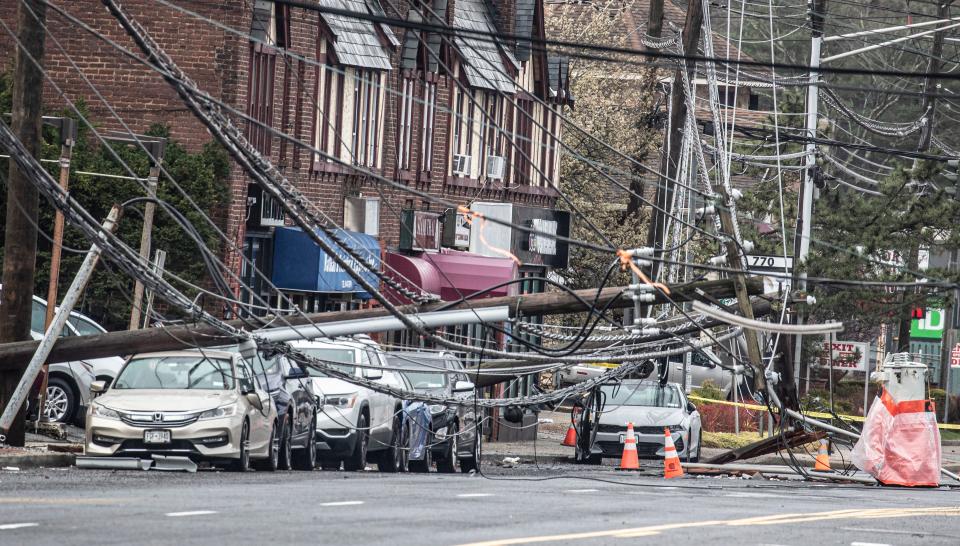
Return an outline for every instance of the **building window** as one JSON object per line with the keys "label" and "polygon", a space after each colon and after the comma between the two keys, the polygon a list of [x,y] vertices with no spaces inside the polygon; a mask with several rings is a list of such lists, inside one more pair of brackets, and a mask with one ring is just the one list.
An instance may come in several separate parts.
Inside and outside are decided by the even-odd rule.
{"label": "building window", "polygon": [[358,70],[354,78],[353,103],[353,128],[351,142],[351,149],[353,153],[353,161],[356,165],[372,167],[376,167],[376,157],[378,149],[377,142],[379,135],[380,105],[380,76],[379,72]]}
{"label": "building window", "polygon": [[547,149],[545,170],[547,178],[547,185],[553,185],[555,178],[557,155],[557,147],[559,143],[556,136],[558,131],[559,117],[556,110],[550,107],[549,111],[548,139],[548,147]]}
{"label": "building window", "polygon": [[398,156],[398,168],[401,170],[409,170],[410,164],[412,129],[412,121],[414,105],[413,102],[414,98],[415,82],[409,78],[402,78],[402,92],[398,98],[400,104],[398,109],[399,113]]}
{"label": "building window", "polygon": [[502,96],[495,92],[485,92],[483,98],[483,109],[480,115],[481,130],[479,134],[480,142],[480,162],[481,176],[486,175],[487,161],[490,156],[501,156],[501,145],[502,133],[500,129],[503,125],[504,108]]}
{"label": "building window", "polygon": [[248,89],[248,102],[247,115],[254,120],[247,123],[247,139],[256,150],[265,155],[270,155],[272,147],[272,134],[270,130],[273,126],[274,100],[274,82],[276,55],[272,49],[256,44],[251,44],[250,55],[250,73]]}
{"label": "building window", "polygon": [[519,184],[528,185],[531,183],[530,171],[531,171],[531,163],[533,123],[533,101],[528,99],[517,99],[517,114],[515,138],[516,152],[516,164],[517,168],[516,173],[515,183]]}
{"label": "building window", "polygon": [[424,82],[424,93],[423,97],[424,107],[423,111],[422,138],[420,165],[421,171],[432,171],[433,137],[436,106],[436,83],[430,82]]}

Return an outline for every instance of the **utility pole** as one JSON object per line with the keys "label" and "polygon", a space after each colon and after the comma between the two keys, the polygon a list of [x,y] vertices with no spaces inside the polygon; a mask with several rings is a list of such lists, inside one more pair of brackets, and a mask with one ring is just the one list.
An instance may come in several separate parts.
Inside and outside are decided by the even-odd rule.
{"label": "utility pole", "polygon": [[[794,247],[794,284],[792,291],[803,293],[806,289],[806,271],[797,273],[798,268],[803,267],[809,255],[813,202],[815,190],[814,181],[816,174],[816,145],[814,141],[817,135],[820,74],[818,70],[820,65],[826,0],[809,0],[811,24],[810,72],[808,76],[805,133],[809,140],[806,147],[806,153],[804,178],[800,194],[800,214],[798,219]],[[802,335],[798,334],[794,338],[793,362],[794,380],[798,386],[800,382],[802,342]],[[796,324],[804,323],[804,317],[795,309],[794,317]]]}
{"label": "utility pole", "polygon": [[[664,12],[664,0],[651,0],[649,6],[648,21],[647,26],[646,35],[652,38],[660,38],[662,35],[662,28]],[[654,49],[650,47],[647,47],[648,52]]]}
{"label": "utility pole", "polygon": [[[2,275],[3,289],[0,304],[0,342],[5,343],[32,339],[30,333],[36,262],[37,228],[39,202],[38,191],[26,175],[19,170],[15,162],[11,161],[7,183],[7,197],[4,242],[4,255]],[[32,156],[39,157],[41,136],[43,75],[41,69],[44,57],[46,4],[43,0],[25,0],[18,5],[18,41],[23,45],[15,49],[12,106],[12,131]],[[0,401],[6,402],[11,399],[27,361],[23,359],[14,369],[0,371]],[[21,405],[6,435],[6,444],[23,447],[25,439],[24,405]]]}
{"label": "utility pole", "polygon": [[[932,141],[936,103],[936,91],[939,86],[939,79],[936,75],[940,70],[945,33],[942,29],[934,33],[933,44],[928,60],[924,82],[921,110],[923,114],[925,122],[921,130],[920,138],[917,148],[917,152],[925,152],[929,150]],[[912,320],[912,306],[905,306],[901,313],[898,337],[898,352],[909,352],[910,331]],[[919,240],[912,242],[906,266],[909,271],[916,271],[919,264]],[[937,19],[946,19],[953,0],[944,0],[938,7]],[[924,185],[913,178],[917,191],[922,191]],[[913,165],[914,172],[919,164],[919,160],[915,158]],[[905,292],[904,301],[908,300]],[[924,306],[924,301],[919,303]]]}
{"label": "utility pole", "polygon": [[[147,193],[150,198],[156,198],[158,182],[165,144],[165,139],[153,139],[149,141],[140,140],[147,149],[150,156],[151,164],[147,181]],[[152,232],[156,207],[156,203],[152,201],[147,201],[144,208],[143,223],[139,252],[139,256],[144,263],[148,263],[152,241]],[[141,304],[144,294],[144,286],[138,279],[135,283],[129,330],[135,330],[140,328],[141,316]]]}
{"label": "utility pole", "polygon": [[[58,209],[55,214],[55,220],[51,252],[50,269],[45,320],[44,325],[44,333],[48,329],[53,321],[58,299],[58,286],[64,230],[64,216]],[[59,183],[64,192],[68,192],[70,169],[73,149],[77,136],[77,125],[74,119],[63,117],[44,121],[58,127],[61,148],[59,164],[60,170]],[[38,408],[44,408],[46,401],[46,392],[48,384],[48,366],[45,362],[42,367]]]}
{"label": "utility pole", "polygon": [[[674,181],[677,175],[681,149],[686,126],[687,110],[685,97],[688,90],[684,88],[683,64],[675,70],[671,91],[671,103],[668,129],[664,137],[664,154],[661,164],[661,172],[664,176],[657,187],[654,203],[664,211],[669,211],[673,203]],[[701,28],[703,19],[702,2],[692,1],[688,4],[684,27],[681,38],[683,55],[696,56],[701,34]],[[663,248],[664,234],[668,218],[666,214],[654,209],[651,213],[651,221],[648,233],[647,246],[655,248]],[[695,62],[689,58],[686,62],[687,79],[692,82],[695,74]],[[650,278],[656,280],[660,262],[654,261],[650,268],[651,272]],[[651,5],[651,18],[655,8]],[[662,11],[662,0],[655,0],[660,2]]]}

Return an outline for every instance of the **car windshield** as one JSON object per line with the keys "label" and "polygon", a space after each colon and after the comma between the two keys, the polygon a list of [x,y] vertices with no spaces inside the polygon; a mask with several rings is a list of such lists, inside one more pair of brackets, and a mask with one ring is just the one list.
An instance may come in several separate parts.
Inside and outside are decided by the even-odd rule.
{"label": "car windshield", "polygon": [[444,372],[429,370],[421,371],[404,371],[402,372],[409,380],[414,389],[429,389],[442,388],[447,385],[447,376]]}
{"label": "car windshield", "polygon": [[95,335],[104,333],[103,330],[85,318],[75,315],[71,315],[68,322],[75,328],[79,335]]}
{"label": "car windshield", "polygon": [[200,356],[137,357],[128,362],[114,382],[113,389],[188,389],[211,390],[228,390],[233,388],[233,374],[230,362],[224,359],[211,359]]}
{"label": "car windshield", "polygon": [[672,385],[661,387],[656,383],[627,383],[619,385],[603,385],[600,390],[606,395],[605,403],[607,407],[624,405],[629,406],[638,406],[672,408],[681,408],[681,399],[678,389]]}
{"label": "car windshield", "polygon": [[[303,353],[320,360],[347,374],[355,375],[356,367],[352,365],[357,363],[356,357],[357,351],[351,348],[342,348],[331,347],[327,348],[306,348],[300,349]],[[309,374],[316,377],[328,377],[325,373],[313,368],[308,368]]]}

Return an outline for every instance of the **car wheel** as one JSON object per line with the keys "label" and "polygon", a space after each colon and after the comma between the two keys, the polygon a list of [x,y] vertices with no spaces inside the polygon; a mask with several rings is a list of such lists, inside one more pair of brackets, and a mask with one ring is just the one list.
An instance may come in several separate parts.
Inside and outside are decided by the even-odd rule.
{"label": "car wheel", "polygon": [[457,426],[452,426],[446,444],[445,452],[442,457],[437,463],[437,471],[443,473],[452,473],[458,471],[458,446],[459,430]]}
{"label": "car wheel", "polygon": [[290,470],[292,466],[292,416],[287,416],[281,433],[279,455],[278,464],[278,468],[282,470]]}
{"label": "car wheel", "polygon": [[367,458],[369,439],[368,421],[365,414],[361,414],[357,424],[358,438],[352,454],[348,457],[344,459],[344,469],[348,471],[361,471],[365,469]]}
{"label": "car wheel", "polygon": [[310,471],[314,469],[317,464],[317,456],[315,432],[316,430],[316,417],[311,422],[306,446],[293,454],[293,468],[297,470]]}
{"label": "car wheel", "polygon": [[277,470],[279,461],[280,443],[280,439],[278,436],[278,423],[274,422],[269,440],[268,457],[260,462],[256,465],[257,470],[272,472]]}
{"label": "car wheel", "polygon": [[77,411],[78,401],[74,389],[65,380],[55,377],[49,379],[46,392],[46,396],[43,415],[47,421],[65,423],[69,423]]}
{"label": "car wheel", "polygon": [[464,458],[460,460],[460,468],[463,473],[468,473],[479,470],[481,458],[482,442],[482,428],[477,424],[473,442],[472,458]]}
{"label": "car wheel", "polygon": [[424,454],[422,459],[418,460],[410,460],[408,463],[408,468],[410,472],[419,473],[429,473],[432,465],[432,450],[429,444],[424,448]]}
{"label": "car wheel", "polygon": [[379,457],[377,462],[378,468],[381,472],[387,472],[394,473],[403,471],[403,461],[404,463],[402,436],[402,420],[400,416],[396,416],[394,420],[390,444],[388,448],[379,453]]}
{"label": "car wheel", "polygon": [[244,472],[248,471],[250,467],[250,463],[248,447],[249,433],[249,425],[248,421],[244,420],[239,441],[240,453],[238,459],[233,462],[230,467],[232,471],[240,472]]}

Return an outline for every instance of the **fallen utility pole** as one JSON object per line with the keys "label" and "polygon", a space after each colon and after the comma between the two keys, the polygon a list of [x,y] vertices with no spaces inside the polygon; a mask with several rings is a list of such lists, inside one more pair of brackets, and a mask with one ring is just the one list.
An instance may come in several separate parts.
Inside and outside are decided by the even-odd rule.
{"label": "fallen utility pole", "polygon": [[[73,336],[58,338],[48,358],[50,363],[140,353],[182,349],[185,343],[199,347],[210,347],[235,343],[240,341],[211,326],[204,325],[185,325],[130,331],[113,332],[90,336]],[[509,305],[511,318],[530,315],[548,315],[583,312],[610,304],[611,309],[633,306],[633,301],[624,295],[625,287],[611,287],[599,291],[592,289],[577,290],[573,293],[555,292],[481,299],[455,303],[440,302],[417,306],[403,306],[398,309],[408,314],[453,309],[477,309]],[[382,308],[367,309],[311,314],[304,316],[286,316],[273,322],[283,326],[294,326],[331,323],[388,316],[389,312]],[[676,302],[691,301],[698,298],[701,291],[715,298],[727,298],[736,295],[731,279],[723,279],[670,286],[672,300]],[[26,341],[0,345],[0,370],[16,368],[22,362],[28,360],[38,347],[38,341]],[[753,296],[763,292],[762,278],[756,277],[746,280],[747,291]],[[248,328],[249,324],[241,319],[226,323],[235,328]],[[657,294],[654,303],[668,303],[663,295]]]}
{"label": "fallen utility pole", "polygon": [[[3,287],[0,317],[0,342],[13,342],[31,339],[32,298],[35,278],[39,200],[38,190],[16,163],[10,161],[7,183],[2,281]],[[25,0],[18,5],[17,18],[19,47],[15,48],[12,89],[12,132],[30,154],[39,158],[41,146],[42,100],[44,81],[42,70],[45,40],[46,3],[42,0]],[[0,400],[10,400],[22,373],[25,358],[0,372]],[[21,415],[7,434],[7,444],[14,446],[23,446],[25,441],[24,419]]]}
{"label": "fallen utility pole", "polygon": [[[46,331],[11,397],[7,399],[6,404],[0,419],[0,430],[8,431],[13,423],[19,409],[23,405],[38,374],[47,361],[47,357],[67,322],[74,307],[82,295],[100,257],[102,250],[95,241],[80,267],[60,306],[56,310],[53,320]],[[119,205],[114,205],[103,225],[104,233],[100,234],[101,239],[106,239],[106,233],[113,233],[122,210]]]}

